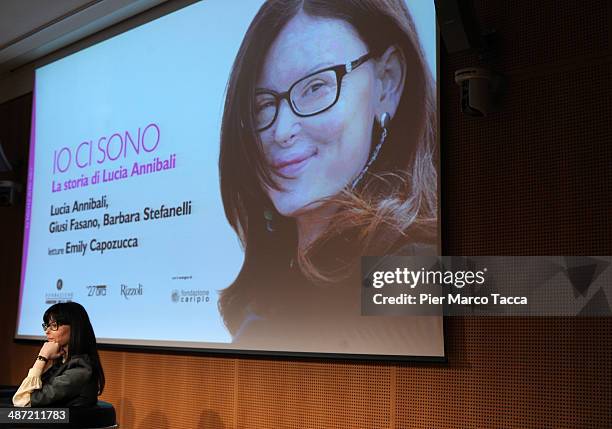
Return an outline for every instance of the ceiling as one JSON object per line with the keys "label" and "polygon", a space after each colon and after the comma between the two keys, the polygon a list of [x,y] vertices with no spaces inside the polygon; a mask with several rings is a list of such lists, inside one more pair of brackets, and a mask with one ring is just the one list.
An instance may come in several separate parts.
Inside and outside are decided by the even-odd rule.
{"label": "ceiling", "polygon": [[10,71],[110,26],[142,12],[168,0],[0,0],[0,75]]}

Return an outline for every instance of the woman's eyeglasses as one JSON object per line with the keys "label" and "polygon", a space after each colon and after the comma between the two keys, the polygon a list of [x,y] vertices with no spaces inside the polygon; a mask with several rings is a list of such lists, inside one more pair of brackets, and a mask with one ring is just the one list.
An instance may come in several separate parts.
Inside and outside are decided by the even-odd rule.
{"label": "woman's eyeglasses", "polygon": [[57,321],[53,321],[49,323],[42,323],[43,330],[45,331],[48,329],[50,329],[52,331],[57,331],[61,323],[55,322]]}
{"label": "woman's eyeglasses", "polygon": [[286,98],[293,113],[300,117],[314,116],[329,109],[338,101],[343,77],[371,58],[370,52],[351,62],[326,68],[307,75],[291,85],[287,92],[279,93],[269,90],[256,90],[254,110],[255,114],[255,125],[258,132],[268,129],[274,122],[278,115],[280,102]]}

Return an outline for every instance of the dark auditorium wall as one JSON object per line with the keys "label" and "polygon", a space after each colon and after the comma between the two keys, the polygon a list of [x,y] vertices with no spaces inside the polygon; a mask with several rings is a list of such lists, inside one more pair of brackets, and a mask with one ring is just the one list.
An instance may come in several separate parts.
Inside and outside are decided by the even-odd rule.
{"label": "dark auditorium wall", "polygon": [[[121,427],[139,429],[172,428],[356,428],[551,427],[578,428],[609,427],[612,420],[612,318],[461,318],[447,318],[448,364],[429,364],[245,358],[103,350],[102,358],[107,376],[107,388],[102,398],[116,406]],[[569,2],[550,0],[476,0],[475,9],[483,27],[497,29],[502,46],[494,66],[507,76],[508,86],[502,112],[478,121],[461,116],[454,70],[479,63],[474,54],[447,54],[441,49],[441,104],[442,226],[444,255],[612,255],[612,3],[608,0]],[[0,368],[0,384],[19,383],[36,355],[37,346],[13,343],[18,291],[24,207],[23,203],[14,208],[0,208],[0,349],[5,357]],[[30,97],[26,95],[0,107],[0,136],[11,158],[26,160]]]}

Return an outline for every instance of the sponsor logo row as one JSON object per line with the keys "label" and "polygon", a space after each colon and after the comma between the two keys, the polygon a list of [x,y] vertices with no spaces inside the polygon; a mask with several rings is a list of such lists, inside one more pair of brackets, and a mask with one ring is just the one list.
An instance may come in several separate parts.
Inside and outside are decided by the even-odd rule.
{"label": "sponsor logo row", "polygon": [[[122,283],[115,288],[105,284],[92,284],[84,286],[85,296],[89,298],[103,298],[117,290],[123,298],[127,300],[136,299],[144,295],[146,287],[139,283],[132,285]],[[172,303],[185,303],[200,304],[210,302],[210,291],[199,289],[174,289],[169,293],[169,298]],[[58,279],[56,283],[56,288],[57,292],[49,292],[45,294],[45,301],[47,305],[52,305],[57,303],[74,301],[74,292],[66,290],[62,290],[64,287],[64,280]]]}

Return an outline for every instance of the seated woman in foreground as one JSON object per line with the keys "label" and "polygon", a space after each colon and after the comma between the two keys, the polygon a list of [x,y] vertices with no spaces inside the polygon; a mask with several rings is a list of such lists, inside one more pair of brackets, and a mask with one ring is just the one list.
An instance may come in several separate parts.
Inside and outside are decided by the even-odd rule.
{"label": "seated woman in foreground", "polygon": [[98,395],[102,393],[105,383],[104,373],[99,358],[94,331],[84,307],[75,302],[55,304],[45,311],[43,318],[43,328],[48,340],[41,348],[32,368],[13,397],[13,405],[20,407],[80,407],[95,406]]}

